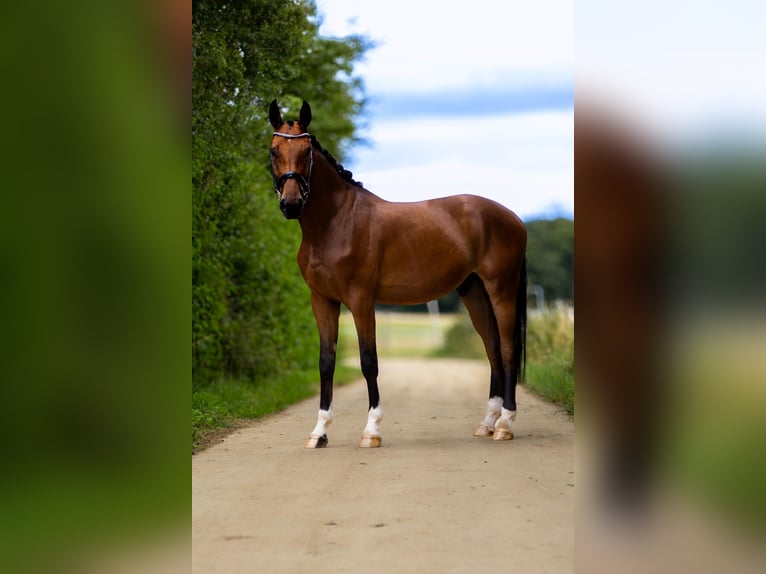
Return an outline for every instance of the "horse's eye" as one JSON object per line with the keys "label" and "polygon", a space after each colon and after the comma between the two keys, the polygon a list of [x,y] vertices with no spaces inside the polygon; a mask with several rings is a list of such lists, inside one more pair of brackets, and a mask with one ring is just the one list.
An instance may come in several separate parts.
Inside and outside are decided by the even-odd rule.
{"label": "horse's eye", "polygon": [[271,158],[275,158],[279,156],[278,151],[276,148],[271,148],[270,150],[270,154]]}
{"label": "horse's eye", "polygon": [[306,156],[310,156],[312,151],[311,148],[307,148],[305,152],[305,154]]}

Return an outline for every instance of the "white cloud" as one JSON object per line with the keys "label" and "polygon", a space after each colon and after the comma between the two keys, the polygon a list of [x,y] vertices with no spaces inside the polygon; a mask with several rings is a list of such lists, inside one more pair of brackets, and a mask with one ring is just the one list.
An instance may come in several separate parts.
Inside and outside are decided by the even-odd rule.
{"label": "white cloud", "polygon": [[374,171],[364,175],[364,185],[377,195],[391,201],[413,201],[467,193],[490,198],[510,208],[523,218],[552,211],[571,216],[574,212],[573,196],[571,192],[573,185],[573,173],[563,171],[524,171],[501,167],[490,167],[479,170],[475,166],[458,162],[438,162],[402,168]]}
{"label": "white cloud", "polygon": [[573,109],[568,111],[513,114],[495,117],[483,117],[431,118],[378,122],[370,129],[370,138],[375,142],[373,148],[359,150],[356,156],[356,164],[363,167],[391,166],[391,159],[405,163],[422,163],[422,158],[450,158],[466,160],[476,166],[504,165],[518,169],[571,169],[573,165]]}
{"label": "white cloud", "polygon": [[478,194],[494,199],[524,216],[549,211],[552,206],[570,215],[574,212],[573,189],[574,162],[573,153],[573,110],[565,112],[551,112],[501,116],[496,118],[442,118],[381,123],[373,128],[370,135],[376,143],[375,148],[359,150],[352,165],[356,178],[377,195],[392,201],[411,201],[464,193]]}
{"label": "white cloud", "polygon": [[354,33],[366,34],[379,44],[359,67],[370,91],[420,91],[469,85],[526,86],[544,84],[561,84],[561,77],[570,78],[574,60],[573,0],[474,0],[468,4],[451,4],[442,0],[397,0],[375,1],[343,0],[319,0],[319,12],[324,15],[322,33],[339,36]]}
{"label": "white cloud", "polygon": [[[534,90],[571,85],[574,65],[574,0],[474,0],[466,5],[433,0],[318,0],[318,9],[323,18],[321,33],[338,37],[359,32],[380,43],[355,70],[364,78],[369,97],[391,94],[475,94],[478,107],[485,93],[510,92],[515,88]],[[371,116],[365,136],[373,147],[355,149],[349,166],[369,190],[391,201],[410,201],[463,193],[483,195],[504,204],[523,217],[549,211],[573,214],[573,109],[560,111],[501,115],[422,117],[417,113],[408,113],[408,120]]]}
{"label": "white cloud", "polygon": [[766,75],[762,71],[764,64],[764,44],[763,23],[766,18],[766,3],[759,1],[710,2],[650,0],[630,5],[603,0],[589,0],[578,3],[576,15],[577,85],[578,94],[596,94],[600,101],[614,102],[625,115],[661,137],[679,141],[714,127],[737,129],[766,129]]}

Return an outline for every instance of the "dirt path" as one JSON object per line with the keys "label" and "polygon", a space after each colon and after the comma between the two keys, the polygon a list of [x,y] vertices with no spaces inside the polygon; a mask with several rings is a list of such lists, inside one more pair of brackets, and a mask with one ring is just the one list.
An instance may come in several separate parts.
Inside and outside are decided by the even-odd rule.
{"label": "dirt path", "polygon": [[303,443],[316,421],[317,399],[311,399],[239,431],[192,459],[193,534],[193,573],[332,574],[489,572],[491,568],[528,574],[572,572],[574,556],[574,469],[573,424],[566,414],[519,388],[519,416],[514,426],[515,440],[501,443],[471,436],[483,416],[489,375],[487,366],[478,361],[381,359],[380,387],[385,416],[381,426],[383,445],[380,449],[357,449],[358,440],[366,421],[367,389],[360,382],[335,390],[334,417],[327,449],[303,450]]}

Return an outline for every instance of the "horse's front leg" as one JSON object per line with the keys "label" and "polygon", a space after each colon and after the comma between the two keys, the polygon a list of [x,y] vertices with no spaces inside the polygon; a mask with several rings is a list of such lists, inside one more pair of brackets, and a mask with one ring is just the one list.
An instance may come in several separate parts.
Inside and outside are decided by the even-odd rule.
{"label": "horse's front leg", "polygon": [[352,311],[358,336],[361,368],[362,372],[367,384],[369,401],[368,418],[366,426],[362,434],[359,445],[362,448],[372,448],[379,447],[382,441],[379,429],[379,425],[383,417],[377,381],[378,373],[378,360],[376,344],[376,337],[374,303],[371,301],[362,305],[353,307]]}
{"label": "horse's front leg", "polygon": [[333,421],[332,405],[334,372],[335,368],[338,333],[338,324],[340,309],[340,302],[333,301],[312,293],[311,302],[318,328],[320,339],[319,371],[320,375],[320,405],[317,424],[305,444],[305,448],[319,448],[324,447],[328,444],[327,429]]}

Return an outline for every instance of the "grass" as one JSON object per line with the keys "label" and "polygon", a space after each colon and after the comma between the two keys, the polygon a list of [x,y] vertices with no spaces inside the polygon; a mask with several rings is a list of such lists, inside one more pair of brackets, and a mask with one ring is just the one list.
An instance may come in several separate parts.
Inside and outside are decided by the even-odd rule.
{"label": "grass", "polygon": [[442,358],[454,358],[485,359],[486,357],[483,344],[479,336],[474,329],[466,311],[457,314],[453,326],[445,333],[443,345],[433,351],[432,356]]}
{"label": "grass", "polygon": [[[574,415],[574,330],[573,321],[565,311],[552,309],[541,313],[530,314],[527,329],[527,361],[525,386],[548,400],[560,405],[570,414]],[[483,345],[480,338],[473,328],[466,312],[457,315],[452,327],[448,330],[444,338],[444,344],[434,352],[434,356],[443,357],[458,357],[482,359],[486,357]]]}
{"label": "grass", "polygon": [[[379,357],[430,357],[444,342],[444,334],[457,322],[457,316],[453,314],[443,314],[433,317],[425,313],[412,313],[378,310],[376,314],[376,338]],[[339,352],[345,357],[358,357],[358,343],[352,315],[345,311],[340,318]]]}
{"label": "grass", "polygon": [[525,386],[547,399],[563,407],[570,415],[574,415],[574,326],[573,321],[565,310],[557,309],[550,309],[540,313],[529,314],[527,330],[527,362]]}
{"label": "grass", "polygon": [[[288,373],[256,384],[249,381],[227,379],[218,381],[201,389],[193,390],[192,397],[192,451],[197,452],[212,444],[216,439],[227,434],[247,421],[277,412],[296,402],[316,394],[319,388],[317,372],[309,371]],[[356,371],[339,364],[336,370],[336,383],[346,383],[357,375]]]}
{"label": "grass", "polygon": [[766,387],[763,383],[766,361],[763,351],[766,346],[766,324],[747,325],[745,320],[736,322],[708,319],[679,332],[679,340],[673,344],[673,358],[667,383],[671,391],[662,396],[666,415],[660,422],[662,465],[677,486],[701,501],[732,523],[763,536],[766,532],[766,459],[763,454],[766,441]]}
{"label": "grass", "polygon": [[538,361],[530,361],[527,366],[525,386],[545,398],[563,407],[570,415],[574,415],[574,363],[573,350],[553,350],[545,359]]}

